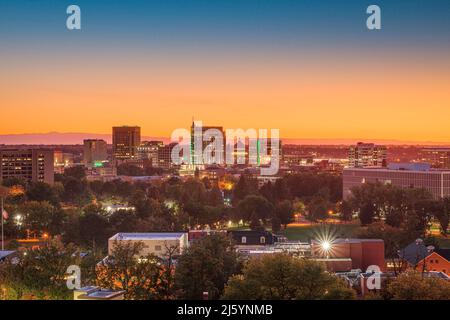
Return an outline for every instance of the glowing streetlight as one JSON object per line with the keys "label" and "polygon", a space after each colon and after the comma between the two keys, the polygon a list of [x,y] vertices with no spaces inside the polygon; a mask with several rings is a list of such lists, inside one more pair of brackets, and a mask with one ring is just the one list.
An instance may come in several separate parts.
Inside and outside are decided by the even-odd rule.
{"label": "glowing streetlight", "polygon": [[21,214],[17,214],[14,218],[16,225],[20,227],[22,224],[22,220],[23,218]]}
{"label": "glowing streetlight", "polygon": [[326,241],[323,241],[321,245],[323,250],[326,251],[328,251],[329,250],[331,246],[330,242]]}
{"label": "glowing streetlight", "polygon": [[327,259],[329,258],[329,253],[331,249],[331,243],[329,241],[325,240],[321,242],[321,245],[320,243],[322,249],[325,254]]}

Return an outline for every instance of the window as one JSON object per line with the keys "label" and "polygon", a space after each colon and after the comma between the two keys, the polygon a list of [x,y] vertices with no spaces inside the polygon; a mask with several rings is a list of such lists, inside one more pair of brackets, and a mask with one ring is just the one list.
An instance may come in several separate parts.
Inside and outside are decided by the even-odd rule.
{"label": "window", "polygon": [[242,237],[241,238],[241,243],[245,243],[244,244],[248,241],[245,240],[247,240],[245,236],[244,236]]}
{"label": "window", "polygon": [[155,251],[161,251],[162,250],[161,245],[156,245],[155,247]]}
{"label": "window", "polygon": [[264,236],[261,236],[260,238],[260,242],[261,244],[265,244],[266,240]]}

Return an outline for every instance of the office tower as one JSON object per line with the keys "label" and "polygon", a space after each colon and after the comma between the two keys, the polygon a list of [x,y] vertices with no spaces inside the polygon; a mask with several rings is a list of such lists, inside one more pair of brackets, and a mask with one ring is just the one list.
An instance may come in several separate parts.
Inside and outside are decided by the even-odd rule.
{"label": "office tower", "polygon": [[149,162],[152,167],[157,167],[158,165],[158,150],[164,146],[164,143],[161,141],[143,141],[139,147],[137,148],[138,152],[138,156],[140,158],[138,159],[150,161]]}
{"label": "office tower", "polygon": [[107,160],[107,145],[106,141],[98,139],[88,139],[84,141],[84,149],[83,160],[84,164],[88,167],[96,166],[100,165]]}
{"label": "office tower", "polygon": [[[223,127],[215,126],[202,126],[202,122],[192,122],[191,129],[191,158],[193,165],[209,164],[213,164],[213,159],[219,157],[219,155],[215,153],[220,151],[222,160],[220,164],[225,164],[225,146],[226,142]],[[205,137],[205,133],[211,129],[216,130],[220,132],[222,136],[222,145],[220,150],[215,150],[211,152],[210,157],[204,159],[203,156],[206,147],[211,144],[214,144],[215,140],[214,137],[209,138]],[[196,154],[194,146],[195,146],[195,141],[201,141],[201,154]]]}
{"label": "office tower", "polygon": [[446,169],[450,169],[450,148],[446,147],[427,147],[422,150],[423,156],[422,160],[429,163],[435,168]]}
{"label": "office tower", "polygon": [[172,143],[158,148],[158,163],[157,167],[167,169],[172,168],[173,164],[172,160],[171,155],[173,148],[178,144],[176,143]]}
{"label": "office tower", "polygon": [[140,144],[141,136],[140,127],[134,126],[135,127],[122,126],[120,127],[113,127],[113,155],[115,160],[123,160],[138,159],[138,153],[137,149]]}
{"label": "office tower", "polygon": [[351,146],[349,152],[349,167],[361,168],[364,167],[386,167],[387,151],[385,146],[377,145],[370,143],[366,143],[358,142],[356,146]]}
{"label": "office tower", "polygon": [[17,178],[32,182],[43,182],[53,184],[54,180],[54,155],[52,150],[26,149],[9,149],[7,150],[0,150],[0,183],[4,180],[10,178]]}

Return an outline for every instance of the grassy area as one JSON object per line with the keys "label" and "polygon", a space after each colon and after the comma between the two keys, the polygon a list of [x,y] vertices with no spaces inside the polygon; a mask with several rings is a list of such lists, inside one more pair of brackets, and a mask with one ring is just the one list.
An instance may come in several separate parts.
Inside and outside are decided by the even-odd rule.
{"label": "grassy area", "polygon": [[284,235],[291,241],[308,241],[312,239],[327,237],[344,238],[350,238],[353,236],[355,229],[360,226],[357,224],[322,224],[318,225],[291,226],[286,229],[282,229],[279,233]]}
{"label": "grassy area", "polygon": [[441,238],[437,238],[438,244],[439,242],[439,247],[442,249],[450,249],[450,238],[446,238],[440,237]]}

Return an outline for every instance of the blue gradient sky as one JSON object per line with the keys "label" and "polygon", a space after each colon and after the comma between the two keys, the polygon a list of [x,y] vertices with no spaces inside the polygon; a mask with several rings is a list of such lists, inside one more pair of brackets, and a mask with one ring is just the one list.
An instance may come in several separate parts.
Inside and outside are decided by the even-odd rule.
{"label": "blue gradient sky", "polygon": [[[446,0],[401,0],[379,1],[351,0],[342,1],[332,0],[160,0],[83,0],[73,1],[45,0],[0,0],[0,38],[6,51],[39,47],[48,54],[49,48],[70,45],[69,49],[90,44],[113,49],[122,49],[124,45],[133,45],[133,49],[148,48],[179,51],[188,48],[192,50],[197,48],[217,50],[225,48],[229,50],[240,46],[251,49],[259,48],[274,49],[316,47],[353,47],[357,48],[383,45],[391,49],[406,46],[421,49],[429,46],[446,48],[450,47],[450,2]],[[371,4],[377,4],[382,8],[383,32],[369,32],[365,26],[365,8]],[[70,33],[65,29],[66,9],[69,4],[78,4],[82,10],[82,32]]]}

